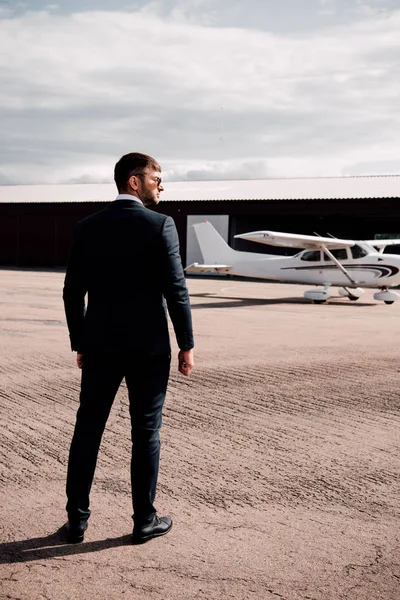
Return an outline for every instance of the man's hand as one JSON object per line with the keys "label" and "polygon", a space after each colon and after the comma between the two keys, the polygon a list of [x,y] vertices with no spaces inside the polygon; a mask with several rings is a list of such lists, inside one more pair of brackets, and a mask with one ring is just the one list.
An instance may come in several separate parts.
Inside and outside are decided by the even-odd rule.
{"label": "man's hand", "polygon": [[80,353],[77,353],[77,359],[76,357],[77,363],[77,365],[79,369],[82,369],[83,363],[84,355]]}
{"label": "man's hand", "polygon": [[178,368],[179,372],[185,376],[189,375],[194,366],[194,360],[193,349],[185,351],[181,349],[178,355]]}

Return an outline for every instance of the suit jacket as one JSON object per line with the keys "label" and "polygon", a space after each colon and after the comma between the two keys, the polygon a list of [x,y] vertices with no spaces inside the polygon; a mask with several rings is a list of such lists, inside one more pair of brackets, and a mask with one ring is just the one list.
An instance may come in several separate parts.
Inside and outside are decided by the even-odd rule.
{"label": "suit jacket", "polygon": [[[72,349],[82,353],[91,352],[115,352],[125,351],[151,354],[170,353],[170,346],[165,301],[173,324],[179,349],[189,350],[194,346],[189,298],[179,252],[178,236],[173,218],[151,211],[135,200],[115,200],[109,207],[79,222],[75,231],[64,283],[63,296]],[[88,293],[87,307],[85,311],[85,297]]]}

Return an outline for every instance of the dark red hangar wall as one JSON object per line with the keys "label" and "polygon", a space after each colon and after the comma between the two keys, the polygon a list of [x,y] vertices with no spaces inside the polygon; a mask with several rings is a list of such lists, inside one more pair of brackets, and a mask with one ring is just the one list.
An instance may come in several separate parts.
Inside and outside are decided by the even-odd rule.
{"label": "dark red hangar wall", "polygon": [[[182,259],[186,265],[187,216],[192,215],[229,215],[229,243],[237,249],[261,252],[262,248],[244,240],[235,240],[234,235],[244,232],[265,229],[295,233],[327,235],[358,239],[372,239],[377,234],[400,235],[400,203],[399,198],[376,199],[328,200],[235,200],[171,201],[161,202],[156,211],[174,217],[180,239]],[[0,203],[0,265],[11,267],[41,267],[45,268],[64,267],[67,261],[74,227],[79,220],[106,207],[108,202],[80,202],[61,203]],[[264,247],[267,252],[274,251],[269,247]]]}
{"label": "dark red hangar wall", "polygon": [[[46,268],[64,267],[67,262],[74,229],[77,223],[82,219],[105,208],[110,203],[104,202],[75,203],[0,203],[0,266],[15,267],[42,267]],[[186,215],[182,213],[180,209],[174,209],[172,215],[177,226],[182,252],[186,253]],[[158,212],[170,213],[163,209]]]}

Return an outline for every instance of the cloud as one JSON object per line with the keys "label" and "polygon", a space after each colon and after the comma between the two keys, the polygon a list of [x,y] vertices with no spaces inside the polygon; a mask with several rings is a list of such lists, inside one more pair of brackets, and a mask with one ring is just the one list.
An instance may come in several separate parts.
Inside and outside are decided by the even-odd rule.
{"label": "cloud", "polygon": [[367,164],[377,158],[391,161],[398,155],[400,128],[397,109],[400,86],[398,74],[400,10],[373,21],[364,20],[301,37],[240,28],[224,28],[191,22],[190,15],[211,4],[203,2],[179,2],[163,17],[160,2],[130,12],[102,11],[64,15],[41,11],[0,21],[0,74],[3,84],[0,95],[3,148],[0,153],[4,181],[20,182],[21,170],[30,181],[108,180],[115,160],[126,151],[137,150],[156,155],[173,178],[232,178],[235,172],[244,178],[288,175],[338,174],[349,165]]}
{"label": "cloud", "polygon": [[251,179],[265,179],[268,175],[268,169],[266,161],[255,159],[247,161],[242,160],[206,162],[206,163],[173,165],[165,170],[165,177],[166,181],[177,181],[192,180],[196,181],[205,180],[228,180]]}
{"label": "cloud", "polygon": [[380,160],[378,159],[374,161],[369,161],[356,163],[347,167],[343,169],[343,175],[349,176],[356,175],[363,175],[374,174],[378,175],[399,174],[400,172],[400,159],[396,160]]}
{"label": "cloud", "polygon": [[318,5],[319,3],[320,7],[318,11],[319,15],[326,17],[326,16],[330,17],[336,14],[337,14],[337,6],[335,0],[318,0]]}
{"label": "cloud", "polygon": [[84,173],[78,177],[74,177],[60,182],[67,184],[76,184],[99,183],[111,183],[114,181],[110,178],[100,177],[92,172],[92,174]]}
{"label": "cloud", "polygon": [[1,171],[0,169],[0,185],[9,185],[13,182],[8,178],[10,177],[6,176],[2,169]]}

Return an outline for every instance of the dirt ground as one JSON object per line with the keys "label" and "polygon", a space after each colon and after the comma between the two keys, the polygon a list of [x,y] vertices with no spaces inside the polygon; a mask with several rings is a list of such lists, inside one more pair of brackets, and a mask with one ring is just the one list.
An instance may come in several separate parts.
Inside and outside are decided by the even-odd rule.
{"label": "dirt ground", "polygon": [[104,436],[92,496],[92,517],[83,545],[63,545],[59,529],[65,521],[65,480],[67,456],[77,407],[80,375],[70,351],[61,298],[63,273],[4,270],[0,272],[0,370],[1,376],[0,491],[0,599],[25,600],[215,600],[235,599],[251,600],[400,600],[400,452],[399,347],[400,303],[388,306],[374,302],[370,291],[358,303],[339,298],[328,305],[312,305],[302,299],[302,286],[209,279],[189,279],[196,337],[196,369],[188,380],[177,373],[176,348],[162,431],[162,454],[157,503],[159,514],[170,514],[175,521],[171,534],[138,547],[130,544],[132,526],[129,481],[130,432],[126,390],[121,386]]}

